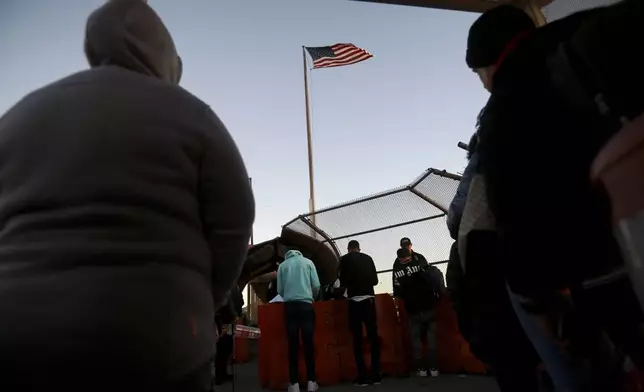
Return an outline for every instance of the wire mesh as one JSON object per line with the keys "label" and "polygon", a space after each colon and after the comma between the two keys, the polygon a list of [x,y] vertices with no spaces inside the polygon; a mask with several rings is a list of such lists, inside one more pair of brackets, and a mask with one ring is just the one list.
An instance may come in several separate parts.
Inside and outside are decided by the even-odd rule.
{"label": "wire mesh", "polygon": [[[377,271],[391,269],[401,237],[410,237],[414,250],[424,255],[430,263],[447,259],[452,241],[445,224],[445,214],[454,195],[460,179],[458,175],[432,169],[428,169],[411,184],[323,209],[313,213],[301,216],[289,223],[285,227],[314,237],[319,240],[336,247],[341,254],[345,252],[349,241],[354,239],[359,241],[363,252],[373,256]],[[315,230],[310,227],[315,222]],[[319,233],[324,233],[327,238]],[[418,192],[420,196],[412,191]]]}
{"label": "wire mesh", "polygon": [[550,22],[554,21],[583,10],[614,4],[621,0],[556,0],[543,8],[542,11],[547,21]]}

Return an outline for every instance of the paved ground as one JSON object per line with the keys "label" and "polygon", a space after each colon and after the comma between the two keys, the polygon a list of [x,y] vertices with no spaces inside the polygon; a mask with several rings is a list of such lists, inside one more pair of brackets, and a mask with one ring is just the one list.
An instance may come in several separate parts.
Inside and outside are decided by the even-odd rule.
{"label": "paved ground", "polygon": [[[451,375],[442,375],[436,379],[424,378],[410,378],[404,379],[390,378],[386,378],[381,385],[372,387],[358,388],[348,384],[344,384],[331,387],[321,387],[320,392],[348,392],[358,389],[363,392],[368,392],[375,388],[380,392],[481,392],[499,392],[494,379],[488,377],[472,376],[467,376],[463,378]],[[252,362],[248,364],[237,365],[235,369],[236,376],[235,391],[244,392],[258,392],[262,390],[259,385],[257,374],[257,362]],[[233,387],[229,384],[216,387],[216,392],[233,392]]]}

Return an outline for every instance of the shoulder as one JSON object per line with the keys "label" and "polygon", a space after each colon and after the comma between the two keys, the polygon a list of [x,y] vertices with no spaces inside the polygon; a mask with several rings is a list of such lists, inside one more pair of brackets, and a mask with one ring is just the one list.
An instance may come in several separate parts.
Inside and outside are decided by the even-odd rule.
{"label": "shoulder", "polygon": [[418,259],[424,261],[426,261],[426,259],[424,255],[420,253],[416,252],[414,252],[414,256]]}

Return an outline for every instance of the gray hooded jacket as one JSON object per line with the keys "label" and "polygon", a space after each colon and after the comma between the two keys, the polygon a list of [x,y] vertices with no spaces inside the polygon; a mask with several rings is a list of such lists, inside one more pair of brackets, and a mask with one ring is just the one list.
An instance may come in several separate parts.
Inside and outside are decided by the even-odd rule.
{"label": "gray hooded jacket", "polygon": [[116,379],[123,373],[151,376],[157,381],[176,379],[208,361],[213,345],[214,309],[223,303],[241,271],[254,218],[254,200],[242,158],[227,129],[207,105],[177,85],[182,67],[172,39],[157,14],[143,1],[111,0],[88,18],[85,47],[91,69],[79,72],[29,94],[0,118],[0,347],[3,375],[58,366],[57,371],[78,377],[84,365],[111,370],[105,378]]}

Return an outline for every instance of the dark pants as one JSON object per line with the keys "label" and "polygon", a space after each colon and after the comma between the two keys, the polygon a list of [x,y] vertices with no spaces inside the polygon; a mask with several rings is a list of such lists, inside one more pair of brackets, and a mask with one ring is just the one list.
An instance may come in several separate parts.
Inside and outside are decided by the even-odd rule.
{"label": "dark pants", "polygon": [[539,387],[537,368],[540,359],[522,327],[512,305],[506,286],[504,271],[499,264],[499,251],[497,233],[489,231],[471,231],[468,235],[465,265],[464,286],[472,318],[470,348],[472,353],[492,368],[502,392],[510,391],[537,392]]}
{"label": "dark pants", "polygon": [[[417,370],[426,370],[437,369],[437,354],[436,331],[436,313],[434,309],[409,314],[409,325],[412,343],[414,363]],[[427,343],[428,348],[426,356],[423,351],[423,340]]]}
{"label": "dark pants", "polygon": [[300,332],[302,340],[308,381],[315,381],[315,367],[314,344],[315,312],[311,303],[294,301],[284,303],[285,311],[285,322],[287,334],[288,346],[289,372],[291,385],[299,382],[299,350]]}
{"label": "dark pants", "polygon": [[222,335],[217,343],[217,348],[215,356],[215,369],[216,381],[221,382],[226,381],[229,377],[227,372],[228,362],[231,356],[233,351],[234,346],[233,336],[226,334],[227,335]]}
{"label": "dark pants", "polygon": [[348,303],[349,328],[353,336],[353,342],[354,356],[359,377],[364,379],[367,375],[363,354],[363,338],[362,327],[364,323],[371,352],[372,375],[375,377],[380,377],[380,344],[378,335],[375,302],[375,298],[370,298],[360,301],[349,300]]}

